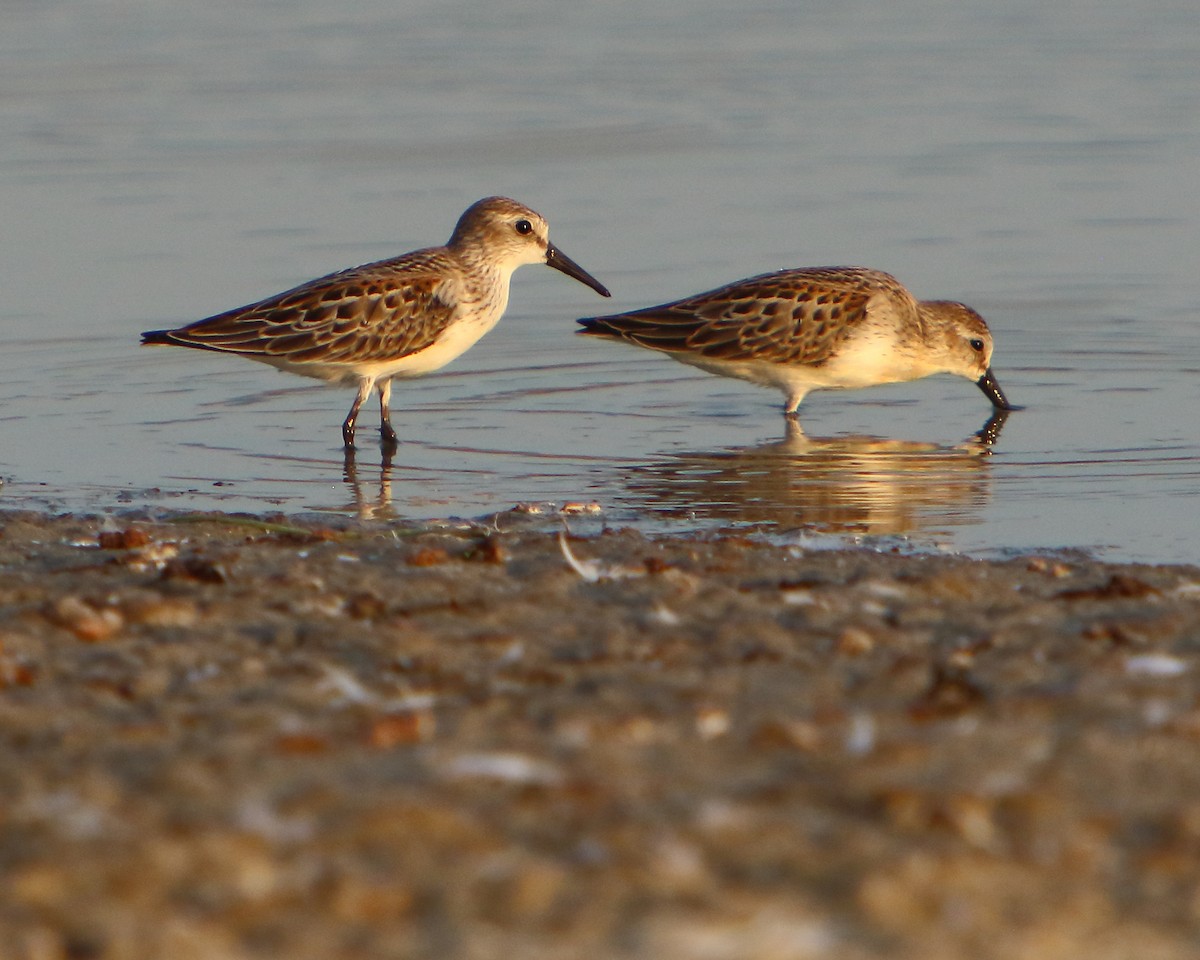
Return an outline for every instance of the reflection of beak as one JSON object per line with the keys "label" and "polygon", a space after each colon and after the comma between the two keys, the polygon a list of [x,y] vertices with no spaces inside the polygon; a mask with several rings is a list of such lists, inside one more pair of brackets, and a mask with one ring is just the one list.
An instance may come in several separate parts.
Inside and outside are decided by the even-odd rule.
{"label": "reflection of beak", "polygon": [[977,431],[973,436],[985,447],[990,447],[998,441],[1002,429],[1010,414],[1010,410],[1003,408],[996,408],[981,430]]}
{"label": "reflection of beak", "polygon": [[1008,402],[995,379],[990,366],[983,375],[976,382],[984,394],[989,398],[996,409],[1003,410],[1012,410],[1019,409]]}
{"label": "reflection of beak", "polygon": [[590,287],[604,297],[611,297],[610,292],[598,281],[551,243],[548,242],[545,260],[546,264]]}

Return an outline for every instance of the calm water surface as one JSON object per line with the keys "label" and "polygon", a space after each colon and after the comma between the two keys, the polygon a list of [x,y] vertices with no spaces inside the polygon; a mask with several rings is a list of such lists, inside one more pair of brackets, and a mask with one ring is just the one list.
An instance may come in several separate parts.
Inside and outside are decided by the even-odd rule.
{"label": "calm water surface", "polygon": [[[678,531],[736,526],[988,553],[1016,548],[1083,547],[1105,557],[1200,562],[1200,330],[1195,313],[1200,299],[1200,9],[1190,0],[1131,3],[850,2],[839,4],[611,0],[607,4],[326,2],[17,2],[0,35],[0,206],[4,292],[0,320],[0,508],[345,511],[384,517],[474,516],[521,502],[597,501],[609,522]],[[404,443],[389,466],[369,444],[347,471],[337,430],[353,396],[241,360],[136,346],[139,330],[179,324],[260,298],[327,271],[444,241],[463,207],[492,192],[515,196],[548,216],[556,242],[615,291],[611,302],[540,266],[518,272],[506,321],[441,375],[396,386],[392,410]],[[989,452],[974,439],[990,410],[975,386],[948,378],[807,399],[801,436],[787,436],[776,393],[701,374],[645,352],[572,336],[574,317],[670,299],[779,266],[857,263],[895,272],[919,297],[964,299],[989,317],[998,344],[993,368],[1010,399],[1028,408],[1010,417]]]}

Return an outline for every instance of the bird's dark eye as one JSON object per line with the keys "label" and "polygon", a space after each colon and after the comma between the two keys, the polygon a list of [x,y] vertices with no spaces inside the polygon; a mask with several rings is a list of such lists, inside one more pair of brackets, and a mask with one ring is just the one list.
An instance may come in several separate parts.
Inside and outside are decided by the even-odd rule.
{"label": "bird's dark eye", "polygon": [[974,351],[981,352],[984,350],[984,342],[982,339],[974,338],[969,340],[969,344]]}
{"label": "bird's dark eye", "polygon": [[522,235],[527,235],[532,232],[533,227],[530,221],[526,219],[522,219],[515,222],[515,228],[518,233]]}

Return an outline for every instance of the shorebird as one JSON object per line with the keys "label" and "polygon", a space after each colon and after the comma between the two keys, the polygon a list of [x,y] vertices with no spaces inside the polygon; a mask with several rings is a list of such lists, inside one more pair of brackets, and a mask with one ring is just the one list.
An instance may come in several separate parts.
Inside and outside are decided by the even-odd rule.
{"label": "shorebird", "polygon": [[390,421],[391,379],[421,376],[442,368],[469,348],[498,323],[507,305],[511,274],[523,264],[544,263],[589,286],[605,298],[610,291],[549,241],[547,221],[533,210],[507,197],[488,197],[472,205],[462,214],[447,245],[417,250],[395,258],[342,270],[257,302],[174,329],[143,332],[142,343],[176,345],[229,353],[265,363],[284,371],[336,383],[357,383],[358,393],[341,429],[345,447],[354,448],[355,424],[361,405],[375,389],[379,394],[381,441],[394,446],[397,438]]}
{"label": "shorebird", "polygon": [[948,301],[919,301],[889,273],[860,267],[819,267],[784,270],[745,279],[684,299],[626,313],[580,319],[581,334],[631,342],[710,372],[780,389],[786,394],[785,415],[795,419],[800,402],[814,389],[853,388],[918,379],[936,373],[952,373],[973,380],[998,410],[1012,410],[989,368],[994,344],[984,318],[964,304]]}

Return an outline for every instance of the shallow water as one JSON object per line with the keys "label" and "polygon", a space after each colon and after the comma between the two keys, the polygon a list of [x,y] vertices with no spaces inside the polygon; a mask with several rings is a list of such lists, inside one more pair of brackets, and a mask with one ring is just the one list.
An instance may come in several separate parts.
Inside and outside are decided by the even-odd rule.
{"label": "shallow water", "polygon": [[[379,516],[471,516],[525,502],[599,502],[609,522],[675,530],[738,526],[970,551],[1082,546],[1104,557],[1200,562],[1194,500],[1200,489],[1200,339],[1194,315],[1200,296],[1200,196],[1193,188],[1200,143],[1200,9],[1183,0],[1128,5],[949,2],[806,4],[545,4],[251,3],[63,2],[11,4],[0,40],[0,195],[5,282],[0,328],[0,506],[102,511],[143,508],[359,512]],[[337,430],[353,396],[236,359],[136,346],[138,332],[216,313],[337,268],[444,241],[462,208],[492,192],[521,198],[549,217],[555,242],[615,291],[611,302],[554,272],[531,266],[516,274],[508,316],[496,331],[440,375],[396,386],[393,419],[404,441],[390,466],[368,445],[347,471]],[[962,299],[983,312],[996,334],[996,377],[1018,405],[988,453],[973,438],[990,412],[977,388],[954,378],[809,397],[803,408],[804,438],[787,439],[777,394],[705,375],[640,350],[573,337],[573,317],[665,301],[769,268],[852,262],[892,271],[920,297]]]}

